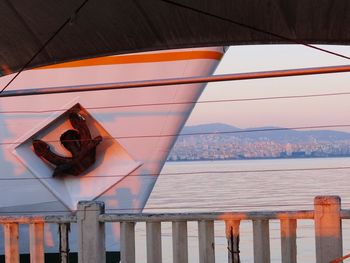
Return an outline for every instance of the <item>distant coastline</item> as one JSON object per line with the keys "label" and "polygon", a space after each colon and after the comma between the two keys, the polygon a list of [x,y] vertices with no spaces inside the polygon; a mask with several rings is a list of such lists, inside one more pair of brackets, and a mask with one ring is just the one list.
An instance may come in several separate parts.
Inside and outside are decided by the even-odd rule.
{"label": "distant coastline", "polygon": [[221,159],[190,159],[172,160],[168,159],[167,162],[188,162],[215,161],[231,161],[250,160],[272,160],[291,159],[293,160],[298,159],[319,159],[338,158],[350,158],[350,155],[340,155],[338,156],[324,156],[312,157],[308,156],[302,157],[271,157],[251,158],[241,158]]}
{"label": "distant coastline", "polygon": [[247,160],[270,159],[289,159],[312,158],[329,158],[350,157],[350,133],[327,130],[309,130],[305,131],[288,129],[277,127],[261,127],[249,129],[241,129],[234,126],[220,123],[214,123],[201,125],[184,127],[168,157],[168,161],[199,161],[222,160]]}

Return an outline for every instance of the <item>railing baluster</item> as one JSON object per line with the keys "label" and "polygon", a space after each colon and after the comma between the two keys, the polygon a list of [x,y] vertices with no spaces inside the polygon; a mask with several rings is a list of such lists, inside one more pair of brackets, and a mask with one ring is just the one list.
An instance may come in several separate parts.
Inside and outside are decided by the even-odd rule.
{"label": "railing baluster", "polygon": [[342,230],[340,214],[341,204],[340,197],[336,196],[317,196],[314,201],[315,211],[314,215],[315,225],[316,251],[316,263],[327,263],[337,258],[342,257]]}
{"label": "railing baluster", "polygon": [[188,247],[187,226],[187,222],[185,221],[175,221],[173,222],[172,223],[172,234],[173,240],[172,238],[173,244],[173,263],[187,263],[188,261]]}
{"label": "railing baluster", "polygon": [[198,226],[199,248],[199,262],[202,263],[214,263],[215,261],[215,252],[214,231],[214,221],[210,220],[200,220],[202,221],[198,221]]}
{"label": "railing baluster", "polygon": [[267,220],[262,220],[258,219],[260,220],[253,220],[253,236],[254,258],[254,263],[270,263],[270,250],[269,229],[269,221]]}
{"label": "railing baluster", "polygon": [[297,221],[294,219],[281,219],[280,221],[281,237],[281,249],[282,263],[296,263],[296,258],[297,260],[296,253],[297,255],[296,239],[296,235]]}
{"label": "railing baluster", "polygon": [[69,263],[69,238],[70,224],[68,223],[60,223],[59,226],[60,245],[59,250],[60,259],[60,263]]}
{"label": "railing baluster", "polygon": [[147,222],[146,224],[147,254],[147,262],[150,263],[161,263],[162,261],[162,257],[161,236],[161,223],[159,222]]}
{"label": "railing baluster", "polygon": [[44,223],[31,223],[29,226],[29,230],[30,236],[29,234],[30,242],[30,262],[33,263],[44,263]]}
{"label": "railing baluster", "polygon": [[121,263],[135,263],[135,223],[133,222],[122,222],[120,223],[121,233],[121,242],[120,246],[121,248]]}
{"label": "railing baluster", "polygon": [[19,263],[19,247],[18,243],[19,235],[19,227],[18,223],[8,223],[4,224],[4,233],[5,253],[5,262],[8,263]]}

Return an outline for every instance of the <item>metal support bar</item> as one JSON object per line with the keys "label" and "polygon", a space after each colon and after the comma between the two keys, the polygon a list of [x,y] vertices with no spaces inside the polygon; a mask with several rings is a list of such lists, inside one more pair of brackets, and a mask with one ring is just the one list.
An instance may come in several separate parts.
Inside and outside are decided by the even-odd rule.
{"label": "metal support bar", "polygon": [[228,221],[225,221],[226,232],[226,236],[228,244],[228,262],[231,263],[241,263],[240,258],[239,241],[240,237],[239,236],[239,232],[240,220],[232,220]]}
{"label": "metal support bar", "polygon": [[25,96],[62,93],[81,92],[105,90],[124,89],[151,87],[188,84],[230,81],[269,78],[284,77],[308,75],[324,74],[335,73],[350,72],[350,65],[345,65],[343,66],[321,67],[270,71],[256,72],[245,73],[227,74],[202,77],[175,78],[152,80],[125,82],[110,83],[95,85],[88,85],[70,86],[34,89],[16,90],[11,90],[0,93],[0,97],[8,97]]}

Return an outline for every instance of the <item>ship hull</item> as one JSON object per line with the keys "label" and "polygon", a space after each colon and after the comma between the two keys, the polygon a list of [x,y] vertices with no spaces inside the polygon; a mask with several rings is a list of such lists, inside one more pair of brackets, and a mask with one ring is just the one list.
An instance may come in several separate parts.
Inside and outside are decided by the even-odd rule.
{"label": "ship hull", "polygon": [[[97,200],[105,202],[107,212],[119,213],[141,212],[144,206],[179,132],[187,119],[206,84],[192,84],[89,92],[85,92],[0,98],[0,170],[0,213],[51,214],[57,213],[64,214],[74,213],[80,200]],[[223,48],[206,48],[166,51],[119,56],[68,63],[24,72],[15,80],[8,90],[19,90],[63,86],[90,85],[105,83],[199,76],[206,76],[212,74],[223,53]],[[69,119],[69,110],[78,104],[89,125],[93,136],[102,135],[103,141],[97,148],[95,164],[79,176],[68,175],[57,178],[51,176],[55,166],[34,153],[32,143],[35,138],[46,141],[54,152],[62,156],[70,156],[59,140],[61,133],[72,128]],[[57,252],[57,226],[46,225],[45,243],[47,252]],[[119,225],[112,224],[107,231],[107,250],[119,250]],[[5,85],[13,75],[0,78],[1,87]],[[24,253],[29,251],[28,242],[24,241],[20,248]],[[73,241],[71,247],[74,252],[75,231],[73,227],[71,237]]]}

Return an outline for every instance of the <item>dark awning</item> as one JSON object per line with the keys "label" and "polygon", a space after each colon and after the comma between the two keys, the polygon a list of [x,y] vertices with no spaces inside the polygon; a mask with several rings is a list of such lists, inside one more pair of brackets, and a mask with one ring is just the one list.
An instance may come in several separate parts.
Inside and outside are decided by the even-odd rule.
{"label": "dark awning", "polygon": [[[104,55],[116,54],[174,48],[205,46],[277,43],[289,43],[298,42],[332,44],[350,44],[350,0],[344,0],[173,0],[178,3],[194,9],[190,9],[161,0],[87,0],[33,0],[29,1],[15,0],[0,0],[0,69],[3,74],[18,71],[69,18],[70,20],[28,67],[33,67],[67,61]],[[72,14],[86,1],[76,16]]]}

